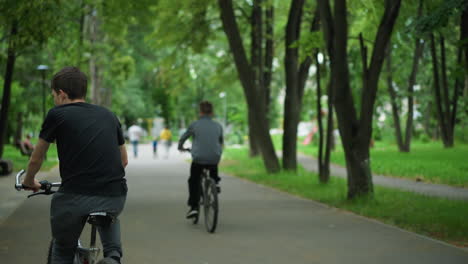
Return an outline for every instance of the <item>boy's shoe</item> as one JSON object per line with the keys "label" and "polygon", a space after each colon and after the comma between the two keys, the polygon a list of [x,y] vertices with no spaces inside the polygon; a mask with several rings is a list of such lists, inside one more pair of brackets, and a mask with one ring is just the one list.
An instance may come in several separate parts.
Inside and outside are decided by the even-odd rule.
{"label": "boy's shoe", "polygon": [[194,208],[191,208],[187,213],[186,217],[187,219],[194,218],[198,215],[198,209]]}

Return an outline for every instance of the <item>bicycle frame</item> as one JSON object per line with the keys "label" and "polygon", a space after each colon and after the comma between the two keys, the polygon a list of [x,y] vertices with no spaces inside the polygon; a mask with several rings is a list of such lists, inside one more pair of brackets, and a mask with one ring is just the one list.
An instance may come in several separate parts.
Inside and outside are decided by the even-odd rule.
{"label": "bicycle frame", "polygon": [[79,238],[78,242],[78,246],[76,251],[74,260],[74,264],[95,264],[97,261],[98,257],[100,253],[100,248],[96,247],[96,226],[92,225],[91,226],[91,239],[89,248],[83,247]]}
{"label": "bicycle frame", "polygon": [[[77,244],[77,249],[74,257],[73,264],[97,264],[98,259],[101,249],[96,246],[96,240],[97,226],[96,221],[90,222],[90,217],[110,217],[111,221],[113,221],[112,217],[105,212],[97,212],[95,213],[91,213],[88,217],[88,222],[91,226],[91,238],[89,247],[84,247],[82,244],[80,239],[78,239]],[[51,183],[47,181],[41,181],[41,188],[42,192],[39,192],[28,195],[28,198],[38,195],[42,194],[49,195],[55,193],[55,191],[51,191],[53,187],[60,187],[61,183],[59,182]],[[26,187],[21,182],[21,178],[26,171],[22,170],[16,175],[15,184],[15,189],[18,191],[24,190]],[[51,262],[52,253],[53,239],[50,244],[47,264]]]}

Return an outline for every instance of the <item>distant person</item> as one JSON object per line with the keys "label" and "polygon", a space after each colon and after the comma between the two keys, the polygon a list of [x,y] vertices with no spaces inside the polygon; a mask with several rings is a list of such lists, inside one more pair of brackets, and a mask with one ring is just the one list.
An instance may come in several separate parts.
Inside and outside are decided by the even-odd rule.
{"label": "distant person", "polygon": [[155,136],[152,143],[153,149],[153,157],[156,158],[157,158],[158,154],[157,155],[158,142],[158,138],[159,137]]}
{"label": "distant person", "polygon": [[165,150],[165,158],[168,158],[171,145],[172,145],[172,134],[168,126],[165,126],[163,130],[161,132],[159,137],[160,139],[160,143],[164,146]]}
{"label": "distant person", "polygon": [[129,127],[128,132],[129,139],[133,147],[133,151],[135,159],[138,155],[138,146],[140,138],[141,137],[143,133],[143,129],[139,126],[135,124],[133,124],[133,125]]}
{"label": "distant person", "polygon": [[190,136],[192,139],[192,149],[191,147],[192,162],[190,170],[190,177],[188,181],[189,191],[188,205],[190,208],[185,218],[193,218],[197,216],[199,212],[200,187],[201,175],[203,169],[208,169],[217,186],[218,192],[220,191],[219,183],[220,179],[218,172],[218,166],[222,153],[222,149],[224,141],[223,136],[223,129],[220,124],[212,120],[213,112],[213,107],[211,103],[207,101],[202,101],[199,106],[200,114],[200,118],[191,124],[186,131],[181,137],[178,143],[178,149],[182,151],[184,150],[183,144]]}

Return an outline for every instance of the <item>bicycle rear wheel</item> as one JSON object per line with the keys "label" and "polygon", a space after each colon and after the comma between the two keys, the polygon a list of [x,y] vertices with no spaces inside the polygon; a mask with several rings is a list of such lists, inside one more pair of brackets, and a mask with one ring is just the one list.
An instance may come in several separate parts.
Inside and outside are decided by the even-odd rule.
{"label": "bicycle rear wheel", "polygon": [[53,243],[54,239],[53,238],[50,242],[48,252],[47,260],[47,264],[51,264],[52,262],[52,253]]}
{"label": "bicycle rear wheel", "polygon": [[213,179],[210,178],[205,181],[203,208],[204,206],[204,217],[206,230],[211,233],[214,233],[217,227],[218,213],[219,208],[218,203],[218,192],[216,188],[216,185]]}
{"label": "bicycle rear wheel", "polygon": [[[52,262],[52,250],[54,242],[54,239],[51,239],[49,246],[47,260],[46,264],[51,264]],[[79,260],[79,256],[77,256],[78,252],[76,252],[74,257],[73,264],[79,264],[82,262]]]}

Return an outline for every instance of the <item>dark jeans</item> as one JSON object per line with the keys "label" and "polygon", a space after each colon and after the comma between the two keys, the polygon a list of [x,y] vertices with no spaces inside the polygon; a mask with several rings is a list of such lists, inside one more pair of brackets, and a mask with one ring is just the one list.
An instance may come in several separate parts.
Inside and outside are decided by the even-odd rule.
{"label": "dark jeans", "polygon": [[[115,214],[117,216],[122,212],[125,202],[127,196],[106,197],[108,196],[92,196],[58,192],[54,194],[51,204],[51,220],[52,236],[54,240],[52,251],[52,264],[72,264],[77,245],[78,240],[85,224],[88,214],[94,212],[107,212]],[[121,257],[122,253],[120,234],[120,225],[118,217],[115,222],[108,226],[98,228],[104,251],[104,257],[114,256]]]}
{"label": "dark jeans", "polygon": [[198,207],[199,203],[201,188],[201,183],[200,185],[202,170],[206,168],[210,171],[210,176],[217,184],[221,180],[218,174],[218,164],[212,165],[207,165],[194,163],[192,162],[190,170],[190,178],[188,179],[189,193],[188,205],[193,208]]}

